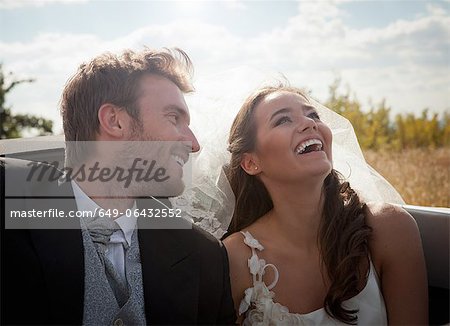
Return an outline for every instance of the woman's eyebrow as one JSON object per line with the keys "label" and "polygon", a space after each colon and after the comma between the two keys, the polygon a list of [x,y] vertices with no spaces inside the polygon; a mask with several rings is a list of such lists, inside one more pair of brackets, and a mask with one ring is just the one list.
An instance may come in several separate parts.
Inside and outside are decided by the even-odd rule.
{"label": "woman's eyebrow", "polygon": [[282,108],[278,110],[272,114],[269,120],[269,122],[273,120],[275,117],[276,116],[280,114],[286,113],[290,113],[291,112],[291,108]]}
{"label": "woman's eyebrow", "polygon": [[317,107],[315,107],[311,105],[305,105],[304,108],[304,110],[309,111],[307,110],[311,110],[317,112],[318,112],[316,108]]}

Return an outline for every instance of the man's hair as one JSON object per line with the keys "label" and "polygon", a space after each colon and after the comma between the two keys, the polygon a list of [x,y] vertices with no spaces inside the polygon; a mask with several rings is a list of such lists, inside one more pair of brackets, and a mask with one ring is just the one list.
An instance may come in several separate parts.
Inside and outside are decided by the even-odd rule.
{"label": "man's hair", "polygon": [[193,91],[193,87],[191,83],[192,70],[192,62],[186,53],[180,49],[172,49],[152,50],[147,48],[139,53],[128,49],[119,55],[107,53],[98,56],[86,63],[81,64],[74,76],[69,79],[64,88],[60,104],[66,141],[93,141],[99,129],[98,110],[105,103],[116,105],[126,111],[139,124],[139,111],[136,105],[138,94],[139,82],[144,75],[151,74],[162,76],[172,81],[182,92],[187,93]]}

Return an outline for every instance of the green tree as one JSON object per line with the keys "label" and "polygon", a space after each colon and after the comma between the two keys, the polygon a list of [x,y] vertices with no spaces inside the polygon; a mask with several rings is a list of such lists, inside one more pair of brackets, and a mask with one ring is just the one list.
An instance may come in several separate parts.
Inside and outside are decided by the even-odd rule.
{"label": "green tree", "polygon": [[368,122],[368,116],[362,112],[360,102],[356,98],[356,96],[351,97],[349,87],[345,94],[339,94],[338,90],[341,84],[341,79],[337,78],[329,88],[330,95],[328,99],[325,104],[329,108],[348,119],[352,125],[357,136],[360,144],[363,148],[367,148],[367,140],[366,138]]}
{"label": "green tree", "polygon": [[[17,138],[21,137],[24,130],[36,130],[39,135],[47,135],[52,134],[53,121],[36,116],[25,114],[13,114],[10,107],[5,107],[5,99],[7,94],[14,89],[14,87],[23,83],[29,83],[34,82],[34,79],[15,79],[14,77],[10,83],[6,84],[5,75],[2,64],[0,64],[0,139],[11,138]],[[12,78],[12,73],[10,72],[7,74]]]}
{"label": "green tree", "polygon": [[450,116],[446,111],[440,121],[437,113],[433,113],[431,117],[429,117],[429,109],[423,109],[421,116],[417,117],[410,113],[405,115],[396,115],[396,124],[394,134],[394,142],[398,145],[395,147],[400,149],[407,148],[436,148],[450,145],[449,137],[450,133],[449,120]]}
{"label": "green tree", "polygon": [[341,78],[336,78],[329,88],[329,97],[325,104],[328,107],[348,119],[352,125],[358,138],[359,143],[363,149],[370,149],[374,150],[387,149],[393,149],[400,150],[410,148],[436,148],[450,145],[450,114],[446,111],[440,120],[437,113],[430,114],[428,109],[423,110],[421,116],[417,117],[411,113],[396,115],[395,120],[391,121],[390,117],[391,113],[391,108],[387,106],[384,99],[377,106],[371,105],[370,112],[363,112],[360,104],[355,95],[350,96],[350,87],[343,93],[338,92],[341,84]]}
{"label": "green tree", "polygon": [[442,126],[442,136],[441,134],[442,142],[442,146],[450,146],[450,112],[445,112],[441,126]]}
{"label": "green tree", "polygon": [[390,114],[390,108],[386,106],[385,100],[383,99],[376,109],[372,107],[370,111],[367,115],[367,123],[365,136],[364,143],[364,147],[376,150],[383,148],[388,148],[392,147],[392,138],[394,131],[389,118]]}

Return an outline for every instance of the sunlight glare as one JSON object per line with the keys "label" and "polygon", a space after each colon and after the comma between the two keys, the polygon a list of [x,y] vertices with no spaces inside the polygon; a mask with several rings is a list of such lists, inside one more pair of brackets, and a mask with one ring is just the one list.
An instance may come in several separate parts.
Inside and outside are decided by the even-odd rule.
{"label": "sunlight glare", "polygon": [[191,17],[197,17],[201,16],[202,12],[205,7],[206,1],[202,0],[181,0],[179,1],[173,1],[172,3],[178,13],[186,17],[186,16]]}

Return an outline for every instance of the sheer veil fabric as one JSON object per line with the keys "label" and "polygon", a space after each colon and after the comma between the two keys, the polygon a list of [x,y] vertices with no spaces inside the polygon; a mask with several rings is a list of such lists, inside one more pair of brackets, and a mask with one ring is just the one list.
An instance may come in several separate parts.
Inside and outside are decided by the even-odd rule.
{"label": "sheer veil fabric", "polygon": [[[219,238],[225,233],[231,220],[235,199],[227,179],[224,174],[223,167],[229,162],[230,154],[227,150],[228,133],[234,118],[247,96],[259,87],[289,82],[280,74],[245,66],[195,80],[196,92],[185,97],[191,112],[191,126],[201,145],[201,150],[192,156],[192,164],[187,166],[193,170],[188,173],[193,178],[186,183],[186,189],[183,195],[171,199],[172,205],[176,208],[181,208],[183,216]],[[322,120],[331,128],[333,135],[333,165],[359,194],[364,201],[386,202],[401,205],[405,203],[399,193],[376,171],[366,162],[351,124],[348,120],[322,105],[310,97],[310,100],[317,109]],[[300,87],[304,86],[291,84],[293,86]],[[308,85],[306,80],[303,85]]]}

